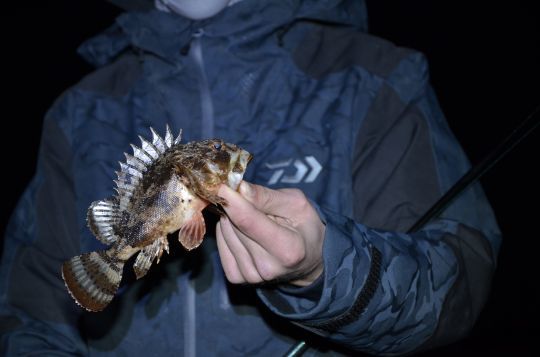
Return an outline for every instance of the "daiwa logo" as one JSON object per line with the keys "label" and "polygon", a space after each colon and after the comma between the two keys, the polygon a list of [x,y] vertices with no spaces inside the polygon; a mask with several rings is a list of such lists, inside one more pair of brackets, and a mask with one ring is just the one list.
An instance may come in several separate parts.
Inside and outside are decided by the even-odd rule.
{"label": "daiwa logo", "polygon": [[[322,167],[315,157],[311,156],[307,156],[302,159],[290,159],[272,163],[266,163],[265,166],[271,170],[275,170],[267,183],[269,185],[273,185],[279,182],[290,184],[296,184],[301,182],[310,183],[315,181],[322,169]],[[295,172],[293,174],[285,175],[285,170],[290,167],[294,167]]]}

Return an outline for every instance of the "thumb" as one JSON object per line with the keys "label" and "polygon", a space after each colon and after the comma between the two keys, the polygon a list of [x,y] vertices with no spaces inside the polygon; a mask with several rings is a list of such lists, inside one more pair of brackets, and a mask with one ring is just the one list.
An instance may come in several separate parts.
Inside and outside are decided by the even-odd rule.
{"label": "thumb", "polygon": [[268,214],[267,210],[273,205],[275,200],[274,195],[275,191],[259,185],[249,183],[245,181],[242,181],[239,187],[238,191],[242,197],[252,204],[258,209]]}
{"label": "thumb", "polygon": [[238,191],[242,196],[243,197],[250,202],[253,203],[255,194],[255,188],[252,186],[256,186],[245,181],[241,181],[240,185],[239,186]]}
{"label": "thumb", "polygon": [[275,190],[262,186],[242,181],[238,190],[241,196],[259,210],[265,213],[277,216],[281,216],[289,209],[289,205],[293,203],[294,195],[290,195],[292,190]]}

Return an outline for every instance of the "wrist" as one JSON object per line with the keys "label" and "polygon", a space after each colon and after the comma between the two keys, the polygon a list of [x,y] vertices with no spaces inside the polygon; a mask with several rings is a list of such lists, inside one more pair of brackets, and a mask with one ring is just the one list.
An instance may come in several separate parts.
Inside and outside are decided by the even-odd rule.
{"label": "wrist", "polygon": [[305,275],[300,278],[295,279],[288,282],[289,284],[294,285],[300,287],[305,287],[310,285],[319,278],[322,274],[324,270],[324,267],[321,261],[316,267],[312,269]]}

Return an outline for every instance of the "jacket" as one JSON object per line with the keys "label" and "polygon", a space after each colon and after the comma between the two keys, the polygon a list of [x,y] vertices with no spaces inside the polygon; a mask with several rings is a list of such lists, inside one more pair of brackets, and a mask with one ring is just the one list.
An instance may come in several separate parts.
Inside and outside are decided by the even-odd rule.
{"label": "jacket", "polygon": [[[34,351],[62,355],[280,355],[299,339],[308,339],[313,353],[331,350],[348,353],[352,350],[384,355],[411,353],[448,343],[465,336],[474,323],[487,297],[501,238],[493,213],[478,184],[464,192],[437,218],[415,233],[406,233],[410,226],[469,169],[469,163],[445,120],[429,82],[425,56],[368,34],[364,2],[358,1],[243,0],[208,20],[190,21],[176,15],[155,11],[123,13],[108,30],[83,44],[78,52],[98,68],[60,96],[46,115],[36,174],[20,200],[6,231],[0,281],[1,349],[5,355],[20,355]],[[230,285],[224,277],[214,239],[208,237],[199,249],[188,253],[173,243],[171,255],[152,267],[147,277],[136,281],[128,266],[119,295],[103,313],[83,313],[68,295],[59,273],[62,262],[79,253],[103,248],[86,227],[86,210],[91,202],[112,195],[114,173],[130,143],[138,144],[137,136],[149,137],[149,126],[163,134],[167,123],[177,133],[182,127],[184,142],[214,136],[239,145],[255,155],[244,177],[248,181],[274,188],[293,187],[301,189],[310,199],[326,226],[323,275],[309,287],[299,288],[285,284],[253,287]]]}

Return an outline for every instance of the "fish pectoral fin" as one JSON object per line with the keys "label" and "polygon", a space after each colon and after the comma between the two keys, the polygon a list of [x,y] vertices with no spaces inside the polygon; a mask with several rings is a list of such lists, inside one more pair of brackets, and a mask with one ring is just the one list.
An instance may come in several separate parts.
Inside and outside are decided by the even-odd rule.
{"label": "fish pectoral fin", "polygon": [[168,252],[169,251],[168,242],[166,237],[160,237],[152,242],[153,243],[143,248],[139,253],[133,266],[134,271],[137,279],[138,279],[146,275],[155,258],[158,257],[158,264],[162,254],[164,250]]}
{"label": "fish pectoral fin", "polygon": [[201,211],[197,211],[191,218],[184,223],[179,232],[179,240],[183,247],[188,250],[191,250],[196,248],[202,243],[206,229],[204,219]]}

